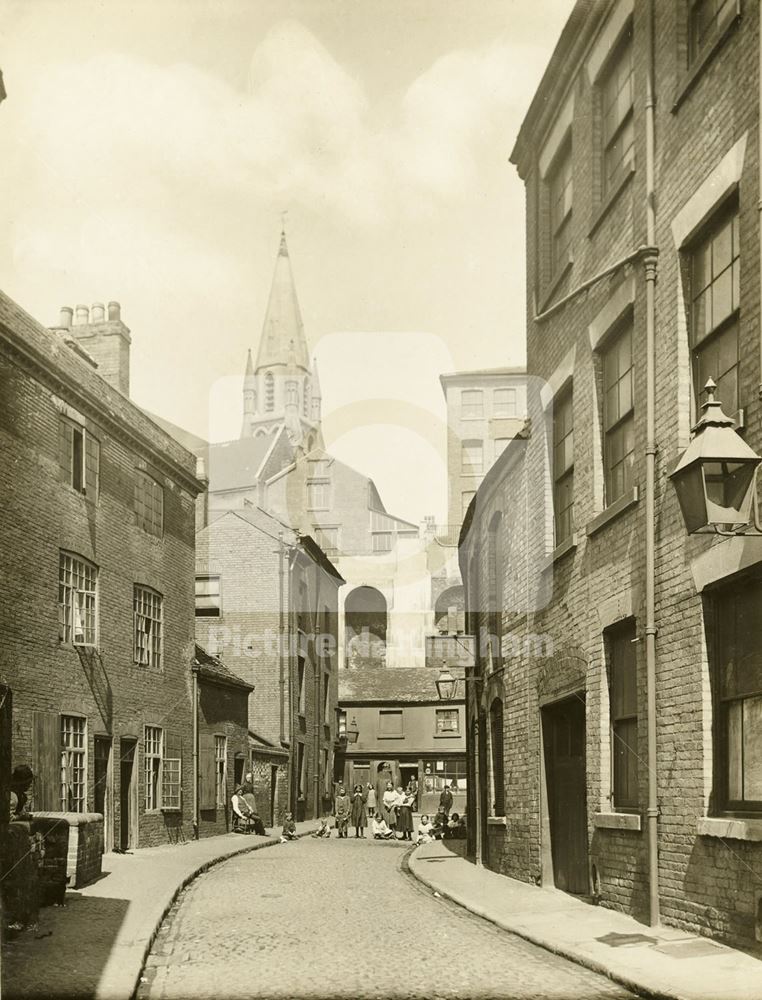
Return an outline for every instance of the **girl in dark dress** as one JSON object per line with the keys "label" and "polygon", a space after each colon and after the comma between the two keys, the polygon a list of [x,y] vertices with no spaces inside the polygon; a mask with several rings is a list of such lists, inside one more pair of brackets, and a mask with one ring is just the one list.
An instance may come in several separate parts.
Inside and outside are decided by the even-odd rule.
{"label": "girl in dark dress", "polygon": [[351,797],[350,824],[355,827],[355,839],[364,838],[366,822],[366,794],[360,784],[354,786]]}

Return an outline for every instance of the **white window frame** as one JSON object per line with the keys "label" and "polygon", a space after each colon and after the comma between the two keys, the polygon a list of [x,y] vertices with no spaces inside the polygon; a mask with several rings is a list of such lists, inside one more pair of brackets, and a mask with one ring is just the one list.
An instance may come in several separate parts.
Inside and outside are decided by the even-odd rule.
{"label": "white window frame", "polygon": [[[461,475],[482,475],[484,467],[484,448],[483,441],[478,439],[469,439],[461,442]],[[478,461],[476,460],[478,452]]]}
{"label": "white window frame", "polygon": [[[456,708],[436,708],[436,735],[456,735],[460,733],[460,711]],[[448,718],[452,719],[454,715],[454,725],[444,725],[444,721]]]}
{"label": "white window frame", "polygon": [[164,744],[164,733],[161,727],[147,724],[144,728],[144,774],[145,784],[144,803],[146,812],[152,812],[159,811],[162,807],[163,748]]}
{"label": "white window frame", "polygon": [[493,397],[493,417],[514,418],[518,415],[518,394],[516,388],[512,387],[499,387],[494,390]]}
{"label": "white window frame", "polygon": [[141,666],[157,669],[161,669],[163,648],[163,596],[151,588],[135,583],[133,601],[134,623],[134,647],[133,662]]}
{"label": "white window frame", "polygon": [[[195,577],[195,617],[200,618],[218,618],[222,617],[221,591],[221,576],[218,574],[197,574]],[[216,582],[216,594],[214,589],[199,591],[199,584],[206,583],[207,585],[211,582]],[[216,604],[202,605],[199,604],[199,599],[213,600],[216,596]],[[210,613],[203,613],[205,611]]]}
{"label": "white window frame", "polygon": [[215,774],[216,796],[216,806],[219,808],[224,808],[226,804],[227,770],[227,737],[223,735],[215,735]]}
{"label": "white window frame", "polygon": [[483,419],[484,415],[484,404],[483,391],[480,389],[463,389],[461,392],[461,419]]}
{"label": "white window frame", "polygon": [[59,619],[59,641],[76,646],[96,647],[98,639],[98,567],[86,560],[72,553],[59,550],[59,595],[58,599]]}
{"label": "white window frame", "polygon": [[60,775],[60,798],[62,811],[69,812],[83,813],[87,811],[87,801],[88,769],[87,752],[88,738],[86,717],[62,714],[60,718],[60,740],[61,752]]}

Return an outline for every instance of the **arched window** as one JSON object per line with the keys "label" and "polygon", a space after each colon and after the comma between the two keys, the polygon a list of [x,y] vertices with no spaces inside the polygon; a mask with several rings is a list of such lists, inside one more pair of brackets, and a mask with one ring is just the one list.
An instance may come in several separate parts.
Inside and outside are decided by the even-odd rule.
{"label": "arched window", "polygon": [[274,378],[272,373],[268,372],[265,377],[265,408],[268,412],[274,410]]}
{"label": "arched window", "polygon": [[292,405],[298,408],[298,389],[296,381],[288,381],[286,387],[286,401],[287,405]]}
{"label": "arched window", "polygon": [[308,418],[310,414],[310,391],[309,384],[305,381],[303,393],[303,415]]}
{"label": "arched window", "polygon": [[492,814],[496,816],[505,816],[505,798],[503,720],[503,703],[501,698],[494,698],[489,711],[491,767]]}
{"label": "arched window", "polygon": [[493,667],[500,667],[502,663],[503,609],[503,575],[502,554],[500,550],[500,542],[502,513],[498,512],[493,515],[489,525],[488,556],[488,617],[490,633],[490,648]]}

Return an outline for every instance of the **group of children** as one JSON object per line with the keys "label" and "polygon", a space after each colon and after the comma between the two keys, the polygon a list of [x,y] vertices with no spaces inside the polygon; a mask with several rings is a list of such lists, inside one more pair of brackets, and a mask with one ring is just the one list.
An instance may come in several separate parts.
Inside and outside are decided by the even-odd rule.
{"label": "group of children", "polygon": [[[447,838],[460,839],[466,836],[466,818],[454,812],[450,817],[439,811],[431,822],[429,815],[423,814],[420,819],[415,840],[416,845],[429,843],[434,840]],[[396,835],[380,812],[376,811],[371,820],[371,831],[373,839],[384,840],[395,839]],[[330,838],[331,830],[329,816],[324,816],[320,821],[318,828],[312,833],[312,837],[321,839]],[[282,842],[296,838],[296,829],[292,816],[288,813],[283,827]],[[342,829],[337,820],[336,828],[339,837],[346,836],[346,829]]]}

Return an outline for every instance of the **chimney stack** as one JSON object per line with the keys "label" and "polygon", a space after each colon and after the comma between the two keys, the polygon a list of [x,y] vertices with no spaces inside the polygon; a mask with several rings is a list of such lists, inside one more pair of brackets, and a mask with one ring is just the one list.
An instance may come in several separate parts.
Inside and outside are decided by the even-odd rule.
{"label": "chimney stack", "polygon": [[77,305],[74,316],[74,325],[70,325],[72,310],[68,307],[61,308],[61,326],[66,328],[81,346],[96,362],[100,376],[125,396],[129,396],[130,331],[121,320],[119,302],[110,301],[107,312],[102,302],[94,302],[90,311],[86,305]]}
{"label": "chimney stack", "polygon": [[68,330],[71,328],[73,316],[73,309],[67,305],[60,308],[60,317],[59,328]]}

